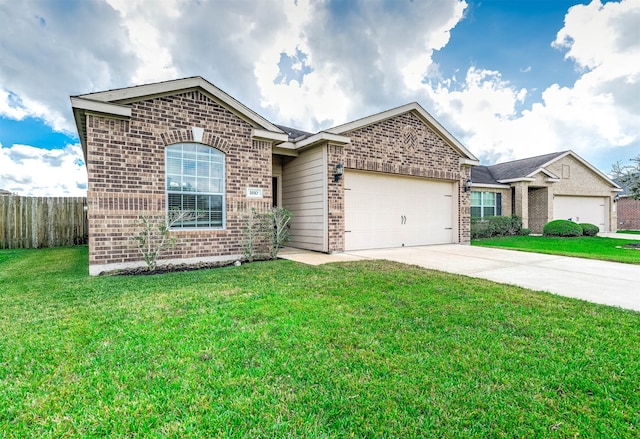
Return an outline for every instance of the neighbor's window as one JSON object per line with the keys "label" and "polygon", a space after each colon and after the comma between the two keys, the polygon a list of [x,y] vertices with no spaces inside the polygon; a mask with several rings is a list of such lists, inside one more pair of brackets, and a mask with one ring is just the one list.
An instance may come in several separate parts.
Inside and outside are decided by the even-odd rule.
{"label": "neighbor's window", "polygon": [[182,143],[166,147],[166,183],[167,205],[168,211],[178,211],[192,213],[186,219],[173,225],[174,228],[223,228],[225,219],[225,154],[207,145],[192,143]]}
{"label": "neighbor's window", "polygon": [[471,217],[480,218],[491,216],[501,215],[501,194],[492,192],[475,192],[471,192]]}

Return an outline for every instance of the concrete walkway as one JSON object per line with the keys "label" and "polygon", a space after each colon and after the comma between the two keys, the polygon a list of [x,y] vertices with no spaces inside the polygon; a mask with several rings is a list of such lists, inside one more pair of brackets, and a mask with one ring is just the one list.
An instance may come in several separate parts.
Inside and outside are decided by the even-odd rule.
{"label": "concrete walkway", "polygon": [[282,249],[278,256],[283,258],[314,265],[332,262],[340,262],[367,259],[385,259],[452,273],[461,274],[548,292],[601,304],[615,306],[640,311],[640,265],[627,264],[560,256],[549,255],[491,248],[452,244],[446,245],[428,246],[356,251],[332,255],[289,248]]}

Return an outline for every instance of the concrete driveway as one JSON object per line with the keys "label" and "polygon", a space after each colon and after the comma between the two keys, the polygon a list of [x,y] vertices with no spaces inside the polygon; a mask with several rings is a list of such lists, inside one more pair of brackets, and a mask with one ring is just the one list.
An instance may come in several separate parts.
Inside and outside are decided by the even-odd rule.
{"label": "concrete driveway", "polygon": [[640,311],[640,265],[635,265],[568,257],[455,244],[445,245],[354,251],[346,253],[330,255],[294,249],[283,249],[279,255],[284,258],[312,264],[363,259],[385,259],[452,273],[461,274],[548,292],[601,304],[615,306]]}

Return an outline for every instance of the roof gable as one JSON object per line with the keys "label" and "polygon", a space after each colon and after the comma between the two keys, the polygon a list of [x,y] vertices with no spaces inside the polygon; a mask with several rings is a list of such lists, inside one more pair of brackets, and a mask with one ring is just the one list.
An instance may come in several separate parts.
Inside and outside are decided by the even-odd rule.
{"label": "roof gable", "polygon": [[[280,133],[284,133],[281,129],[267,120],[200,76],[161,82],[80,95],[72,97],[73,108],[91,107],[91,102],[98,107],[98,103],[122,105],[155,97],[179,94],[184,92],[198,89],[217,101],[248,122],[255,128],[259,128]],[[109,111],[109,106],[101,106],[98,110]]]}
{"label": "roof gable", "polygon": [[450,133],[432,116],[421,106],[416,102],[414,102],[366,117],[341,125],[328,129],[327,132],[335,134],[342,134],[374,124],[397,116],[408,112],[412,112],[418,116],[423,122],[438,134],[455,150],[464,158],[474,162],[478,162],[477,158],[459,141]]}

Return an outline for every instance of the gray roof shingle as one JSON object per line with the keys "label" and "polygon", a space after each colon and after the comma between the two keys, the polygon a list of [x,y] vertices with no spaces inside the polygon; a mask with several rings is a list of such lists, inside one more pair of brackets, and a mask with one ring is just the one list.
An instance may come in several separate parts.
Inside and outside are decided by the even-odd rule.
{"label": "gray roof shingle", "polygon": [[474,183],[485,184],[500,184],[498,180],[508,180],[522,178],[526,177],[535,171],[539,169],[544,165],[565,154],[570,151],[561,151],[523,159],[487,166],[476,166],[471,169],[471,178]]}

